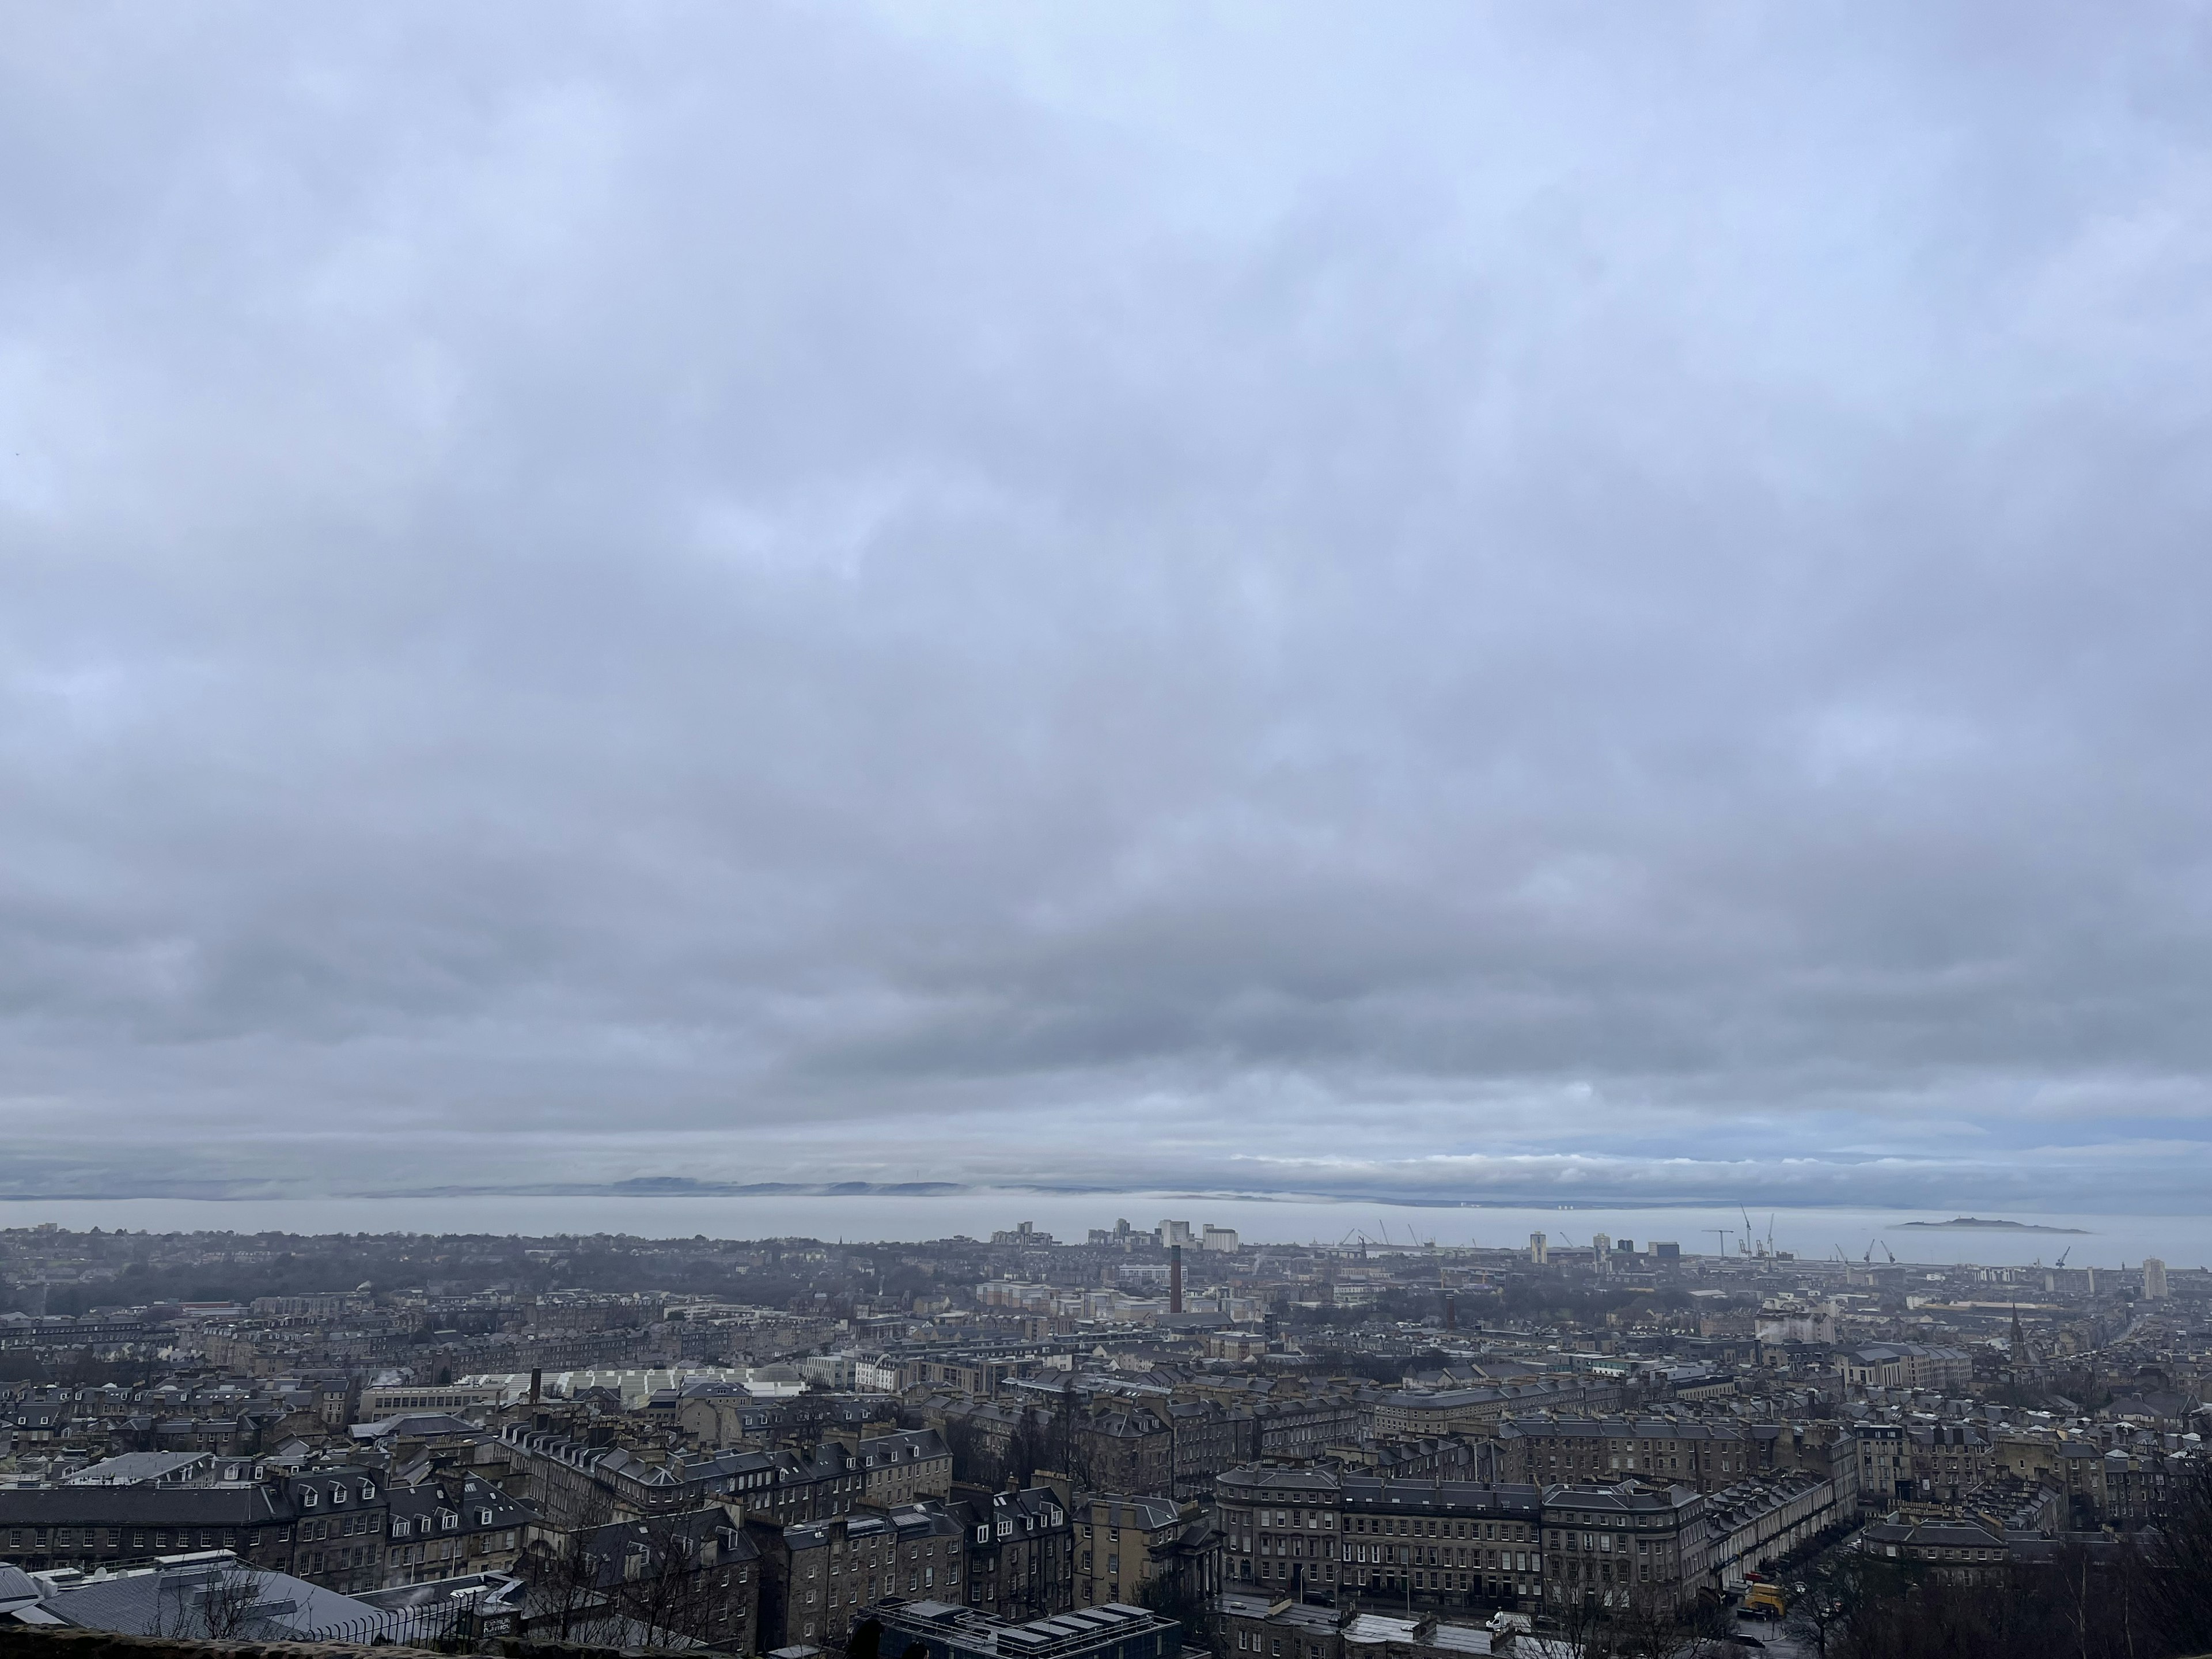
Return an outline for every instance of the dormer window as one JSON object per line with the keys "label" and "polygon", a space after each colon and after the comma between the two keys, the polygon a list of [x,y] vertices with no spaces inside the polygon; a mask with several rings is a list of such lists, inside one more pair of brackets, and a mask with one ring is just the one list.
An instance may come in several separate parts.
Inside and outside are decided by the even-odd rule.
{"label": "dormer window", "polygon": [[313,1489],[304,1489],[302,1494],[302,1508],[312,1509],[317,1506],[317,1495]]}
{"label": "dormer window", "polygon": [[334,1485],[331,1490],[331,1496],[333,1505],[341,1507],[346,1501],[346,1492],[343,1486]]}
{"label": "dormer window", "polygon": [[393,1536],[407,1536],[410,1529],[410,1522],[404,1519],[396,1518],[392,1521],[390,1530]]}
{"label": "dormer window", "polygon": [[373,1502],[376,1494],[376,1489],[372,1482],[363,1481],[360,1488],[360,1497],[362,1502]]}

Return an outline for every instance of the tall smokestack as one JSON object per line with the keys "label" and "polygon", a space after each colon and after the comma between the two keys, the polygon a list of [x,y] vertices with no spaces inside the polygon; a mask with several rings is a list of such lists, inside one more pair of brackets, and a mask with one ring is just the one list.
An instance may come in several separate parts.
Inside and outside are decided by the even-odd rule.
{"label": "tall smokestack", "polygon": [[1444,1297],[1443,1313],[1443,1328],[1448,1333],[1456,1332],[1456,1312],[1455,1294],[1447,1291]]}
{"label": "tall smokestack", "polygon": [[1183,1311],[1182,1271],[1182,1255],[1181,1244],[1170,1245],[1170,1313],[1180,1316]]}
{"label": "tall smokestack", "polygon": [[542,1368],[533,1367],[530,1375],[529,1405],[533,1411],[539,1406],[542,1381]]}

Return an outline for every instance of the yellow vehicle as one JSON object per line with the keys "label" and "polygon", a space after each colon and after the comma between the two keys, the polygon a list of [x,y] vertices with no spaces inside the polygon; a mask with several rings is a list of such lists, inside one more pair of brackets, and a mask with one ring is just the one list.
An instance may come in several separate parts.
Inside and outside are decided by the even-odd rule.
{"label": "yellow vehicle", "polygon": [[1741,1609],[1744,1615],[1755,1618],[1780,1620],[1786,1614],[1787,1604],[1778,1584],[1763,1582],[1755,1582],[1747,1585]]}

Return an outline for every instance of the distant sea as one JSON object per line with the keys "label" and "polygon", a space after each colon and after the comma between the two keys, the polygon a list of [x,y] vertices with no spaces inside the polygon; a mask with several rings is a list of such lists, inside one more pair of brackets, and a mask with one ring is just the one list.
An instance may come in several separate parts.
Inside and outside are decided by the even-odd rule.
{"label": "distant sea", "polygon": [[[1109,1194],[971,1189],[941,1195],[575,1196],[518,1195],[294,1199],[14,1200],[0,1204],[0,1227],[51,1221],[74,1229],[385,1233],[588,1234],[744,1238],[796,1236],[859,1243],[987,1236],[1025,1220],[1065,1241],[1081,1242],[1091,1227],[1111,1227],[1119,1217],[1147,1230],[1167,1218],[1237,1229],[1245,1242],[1335,1243],[1363,1235],[1376,1242],[1524,1247],[1531,1231],[1543,1231],[1553,1243],[1586,1245],[1596,1231],[1644,1247],[1655,1240],[1676,1242],[1686,1255],[1736,1254],[1745,1222],[1737,1208],[1437,1206],[1158,1193]],[[1948,1212],[1800,1209],[1752,1212],[1752,1229],[1764,1240],[1771,1223],[1775,1247],[1806,1257],[1888,1260],[1931,1264],[2026,1265],[2033,1261],[2116,1267],[2155,1255],[2174,1268],[2212,1264],[2212,1217],[1990,1212],[1986,1206]],[[1910,1228],[1905,1222],[1942,1222],[1961,1213],[2081,1231],[2073,1234]]]}

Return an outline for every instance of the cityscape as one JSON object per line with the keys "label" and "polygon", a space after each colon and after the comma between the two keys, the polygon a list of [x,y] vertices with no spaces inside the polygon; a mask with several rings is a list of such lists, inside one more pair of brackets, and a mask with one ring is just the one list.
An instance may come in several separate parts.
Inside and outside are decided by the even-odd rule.
{"label": "cityscape", "polygon": [[2178,1651],[2209,1588],[2176,1549],[2201,1547],[2212,1497],[2212,1272],[2165,1264],[1983,1267],[1916,1264],[1885,1248],[1803,1260],[1752,1232],[1701,1251],[1680,1241],[1545,1235],[1486,1249],[1353,1235],[1333,1245],[1261,1243],[1199,1218],[1106,1224],[1063,1241],[1029,1222],[927,1242],[108,1232],[38,1224],[0,1231],[0,1612],[20,1622],[135,1635],[472,1648],[535,1644],[861,1659],[889,1641],[943,1656],[1264,1655],[1266,1659],[1436,1659],[1473,1653],[1889,1652],[1931,1620],[2001,1631],[2019,1606],[2094,1613],[2090,1651]]}
{"label": "cityscape", "polygon": [[2212,0],[0,0],[0,1659],[2212,1659]]}

